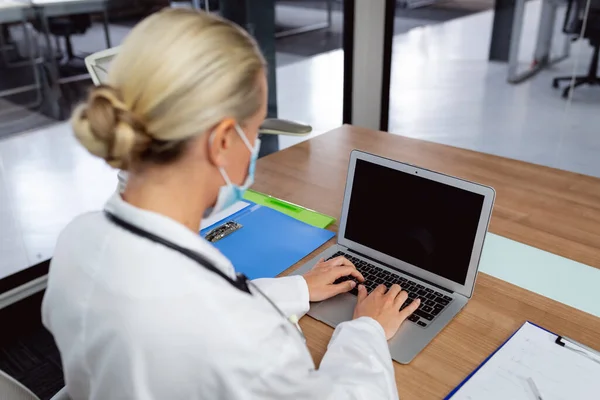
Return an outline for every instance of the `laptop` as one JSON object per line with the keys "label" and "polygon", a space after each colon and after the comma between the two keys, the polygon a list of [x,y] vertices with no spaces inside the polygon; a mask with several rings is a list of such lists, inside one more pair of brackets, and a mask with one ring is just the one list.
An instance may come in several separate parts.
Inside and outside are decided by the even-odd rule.
{"label": "laptop", "polygon": [[[347,257],[365,277],[365,286],[369,292],[380,284],[391,285],[397,282],[408,294],[409,298],[403,307],[418,296],[422,301],[418,310],[409,317],[389,343],[392,358],[399,363],[407,364],[456,316],[472,297],[481,254],[491,215],[495,197],[493,188],[356,150],[351,153],[337,243],[294,272],[298,276],[311,269],[320,258],[329,259],[339,256]],[[352,319],[357,294],[356,289],[325,301],[311,304],[309,315],[333,327],[342,322]]]}

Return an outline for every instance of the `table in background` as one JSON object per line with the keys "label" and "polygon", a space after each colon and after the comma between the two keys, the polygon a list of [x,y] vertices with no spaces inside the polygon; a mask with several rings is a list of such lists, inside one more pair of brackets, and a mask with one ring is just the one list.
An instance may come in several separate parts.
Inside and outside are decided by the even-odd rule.
{"label": "table in background", "polygon": [[50,40],[49,18],[82,14],[102,14],[102,20],[105,38],[106,48],[112,47],[112,43],[110,33],[108,15],[108,0],[30,0],[30,3],[39,15],[40,20],[42,24],[45,41],[46,46],[50,52],[49,56],[52,64],[52,79],[56,90],[59,84],[89,79],[89,74],[79,75],[61,79],[59,75],[59,68],[54,50]]}
{"label": "table in background", "polygon": [[[358,149],[493,186],[498,193],[490,228],[491,232],[600,268],[600,180],[595,178],[494,156],[360,128],[346,126],[259,160],[257,165],[255,189],[339,218],[342,203],[350,151]],[[600,319],[480,272],[473,297],[465,308],[411,364],[405,366],[395,363],[396,376],[401,399],[441,399],[527,320],[596,348],[600,350]],[[321,360],[333,330],[326,325],[306,316],[300,323],[306,335],[309,348],[317,364]],[[292,272],[299,264],[285,272]]]}
{"label": "table in background", "polygon": [[24,4],[17,1],[10,1],[0,0],[0,24],[4,23],[15,22],[19,22],[23,20],[23,10],[29,7]]}
{"label": "table in background", "polygon": [[[49,94],[52,98],[51,103],[58,104],[61,96],[60,84],[90,79],[88,73],[61,78],[59,66],[55,50],[50,40],[51,35],[49,19],[53,17],[60,17],[81,14],[102,14],[102,19],[106,48],[112,47],[108,16],[108,0],[12,0],[10,1],[0,1],[0,23],[7,22],[14,22],[15,13],[23,13],[23,21],[36,19],[40,20],[41,30],[47,52],[50,85],[52,89]],[[31,84],[17,90],[13,90],[8,93],[30,90]],[[37,69],[35,73],[36,85],[39,79]],[[28,35],[26,30],[26,39]],[[36,103],[35,107],[40,105]]]}
{"label": "table in background", "polygon": [[[28,107],[39,107],[42,100],[41,78],[37,66],[43,63],[43,58],[37,56],[37,48],[29,30],[26,26],[27,19],[31,17],[29,4],[21,1],[11,0],[12,1],[0,0],[0,28],[5,24],[12,24],[16,23],[22,25],[25,42],[27,55],[24,61],[14,62],[9,61],[7,54],[8,47],[3,34],[4,33],[0,33],[0,51],[2,59],[2,68],[11,68],[29,65],[33,68],[34,84],[28,84],[0,91],[0,98],[34,90],[36,91],[36,100],[25,106]],[[5,112],[10,114],[11,110],[3,110],[0,114]]]}

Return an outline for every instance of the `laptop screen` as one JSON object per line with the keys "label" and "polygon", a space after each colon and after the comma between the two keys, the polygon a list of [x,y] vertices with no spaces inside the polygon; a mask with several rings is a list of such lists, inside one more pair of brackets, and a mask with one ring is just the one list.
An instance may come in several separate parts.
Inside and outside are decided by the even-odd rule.
{"label": "laptop screen", "polygon": [[460,284],[465,283],[485,196],[397,170],[358,159],[356,163],[354,176],[346,223],[345,238],[453,281]]}

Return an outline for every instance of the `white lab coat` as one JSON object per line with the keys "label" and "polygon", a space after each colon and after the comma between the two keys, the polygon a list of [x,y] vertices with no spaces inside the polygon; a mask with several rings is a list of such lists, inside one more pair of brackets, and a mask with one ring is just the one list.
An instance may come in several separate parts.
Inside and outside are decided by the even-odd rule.
{"label": "white lab coat", "polygon": [[[392,363],[383,329],[375,320],[365,317],[338,325],[318,371],[297,329],[280,315],[258,294],[250,295],[235,288],[223,279],[177,252],[125,231],[107,220],[102,212],[81,215],[67,227],[59,238],[51,265],[48,285],[43,304],[43,323],[53,334],[61,353],[68,392],[74,400],[158,399],[163,400],[224,399],[394,399],[398,398]],[[234,269],[230,262],[209,243],[180,224],[166,217],[133,207],[116,195],[107,202],[106,209],[124,220],[173,242],[201,253],[229,275],[234,276]],[[253,281],[288,315],[303,315],[309,308],[308,286],[301,276]]]}

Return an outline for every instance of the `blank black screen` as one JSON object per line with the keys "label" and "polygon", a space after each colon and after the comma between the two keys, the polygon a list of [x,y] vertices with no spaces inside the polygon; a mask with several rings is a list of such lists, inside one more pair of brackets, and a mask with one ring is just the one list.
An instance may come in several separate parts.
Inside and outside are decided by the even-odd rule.
{"label": "blank black screen", "polygon": [[465,282],[484,199],[485,196],[422,178],[415,174],[403,172],[357,159],[346,225],[345,236],[348,239],[461,284]]}

